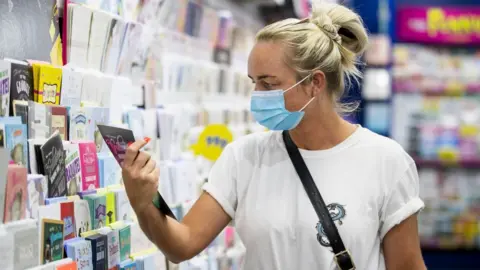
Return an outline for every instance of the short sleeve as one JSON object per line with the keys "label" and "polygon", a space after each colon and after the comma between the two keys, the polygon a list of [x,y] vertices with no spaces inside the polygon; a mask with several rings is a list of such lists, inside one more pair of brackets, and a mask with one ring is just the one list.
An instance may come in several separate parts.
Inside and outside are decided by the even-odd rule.
{"label": "short sleeve", "polygon": [[237,203],[237,193],[236,189],[237,169],[236,171],[237,163],[231,145],[227,145],[221,155],[216,161],[209,174],[208,181],[203,187],[203,190],[210,194],[221,206],[228,215],[233,219],[235,214]]}
{"label": "short sleeve", "polygon": [[399,224],[412,215],[415,214],[423,209],[424,205],[423,201],[419,198],[419,179],[417,170],[414,162],[412,161],[404,173],[400,174],[396,182],[393,182],[393,186],[389,187],[389,195],[385,198],[385,202],[382,208],[381,214],[380,239],[383,239],[388,232],[395,226]]}

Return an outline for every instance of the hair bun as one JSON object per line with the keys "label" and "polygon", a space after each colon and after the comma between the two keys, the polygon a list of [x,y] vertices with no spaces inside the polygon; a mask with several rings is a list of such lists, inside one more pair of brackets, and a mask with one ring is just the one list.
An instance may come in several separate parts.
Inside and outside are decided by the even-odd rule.
{"label": "hair bun", "polygon": [[346,7],[338,4],[326,3],[322,1],[318,1],[313,0],[312,9],[311,22],[315,23],[316,25],[327,33],[332,33],[333,29],[335,30],[334,40],[341,40],[341,45],[346,49],[357,55],[363,53],[366,48],[368,41],[368,37],[361,18],[355,13]]}
{"label": "hair bun", "polygon": [[321,16],[318,16],[310,18],[310,22],[314,24],[322,31],[332,40],[340,44],[342,43],[342,37],[339,35],[340,25],[334,24],[331,18],[326,14],[321,14]]}

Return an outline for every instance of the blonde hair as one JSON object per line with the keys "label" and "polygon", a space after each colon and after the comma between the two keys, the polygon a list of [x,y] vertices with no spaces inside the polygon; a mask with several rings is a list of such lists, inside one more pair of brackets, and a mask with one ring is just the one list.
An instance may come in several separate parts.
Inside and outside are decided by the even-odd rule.
{"label": "blonde hair", "polygon": [[354,103],[343,104],[339,102],[345,91],[345,80],[349,85],[352,80],[358,81],[362,74],[357,67],[357,59],[366,49],[368,42],[367,32],[360,17],[353,11],[341,5],[329,3],[313,2],[312,15],[308,18],[302,20],[296,19],[288,19],[271,24],[260,30],[256,37],[257,41],[278,41],[286,45],[289,49],[286,55],[286,63],[296,71],[298,79],[304,78],[314,71],[319,70],[325,74],[329,93],[336,105],[339,112],[354,112],[359,105]]}

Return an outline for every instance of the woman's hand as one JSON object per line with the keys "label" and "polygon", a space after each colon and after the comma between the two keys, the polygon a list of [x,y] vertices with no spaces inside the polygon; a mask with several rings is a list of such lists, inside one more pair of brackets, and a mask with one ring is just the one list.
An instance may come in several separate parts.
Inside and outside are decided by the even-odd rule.
{"label": "woman's hand", "polygon": [[150,155],[140,150],[143,147],[148,143],[148,139],[137,141],[128,147],[126,153],[122,169],[122,175],[127,195],[132,206],[135,211],[142,211],[142,209],[146,209],[150,205],[158,189],[159,175],[159,170],[156,166],[156,162],[152,159]]}

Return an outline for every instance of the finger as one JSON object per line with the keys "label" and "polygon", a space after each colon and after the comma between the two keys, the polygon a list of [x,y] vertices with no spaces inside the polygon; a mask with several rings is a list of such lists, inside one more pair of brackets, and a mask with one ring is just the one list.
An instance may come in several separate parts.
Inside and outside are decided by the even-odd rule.
{"label": "finger", "polygon": [[132,166],[135,160],[136,159],[140,149],[145,146],[148,142],[145,140],[138,140],[129,146],[127,149],[123,165],[126,167]]}
{"label": "finger", "polygon": [[142,169],[142,173],[149,174],[155,170],[156,166],[156,161],[154,159],[150,158],[148,162],[146,164]]}
{"label": "finger", "polygon": [[141,170],[142,170],[149,161],[151,158],[151,156],[145,152],[141,151],[140,151],[136,158],[132,167],[134,167],[140,171]]}

